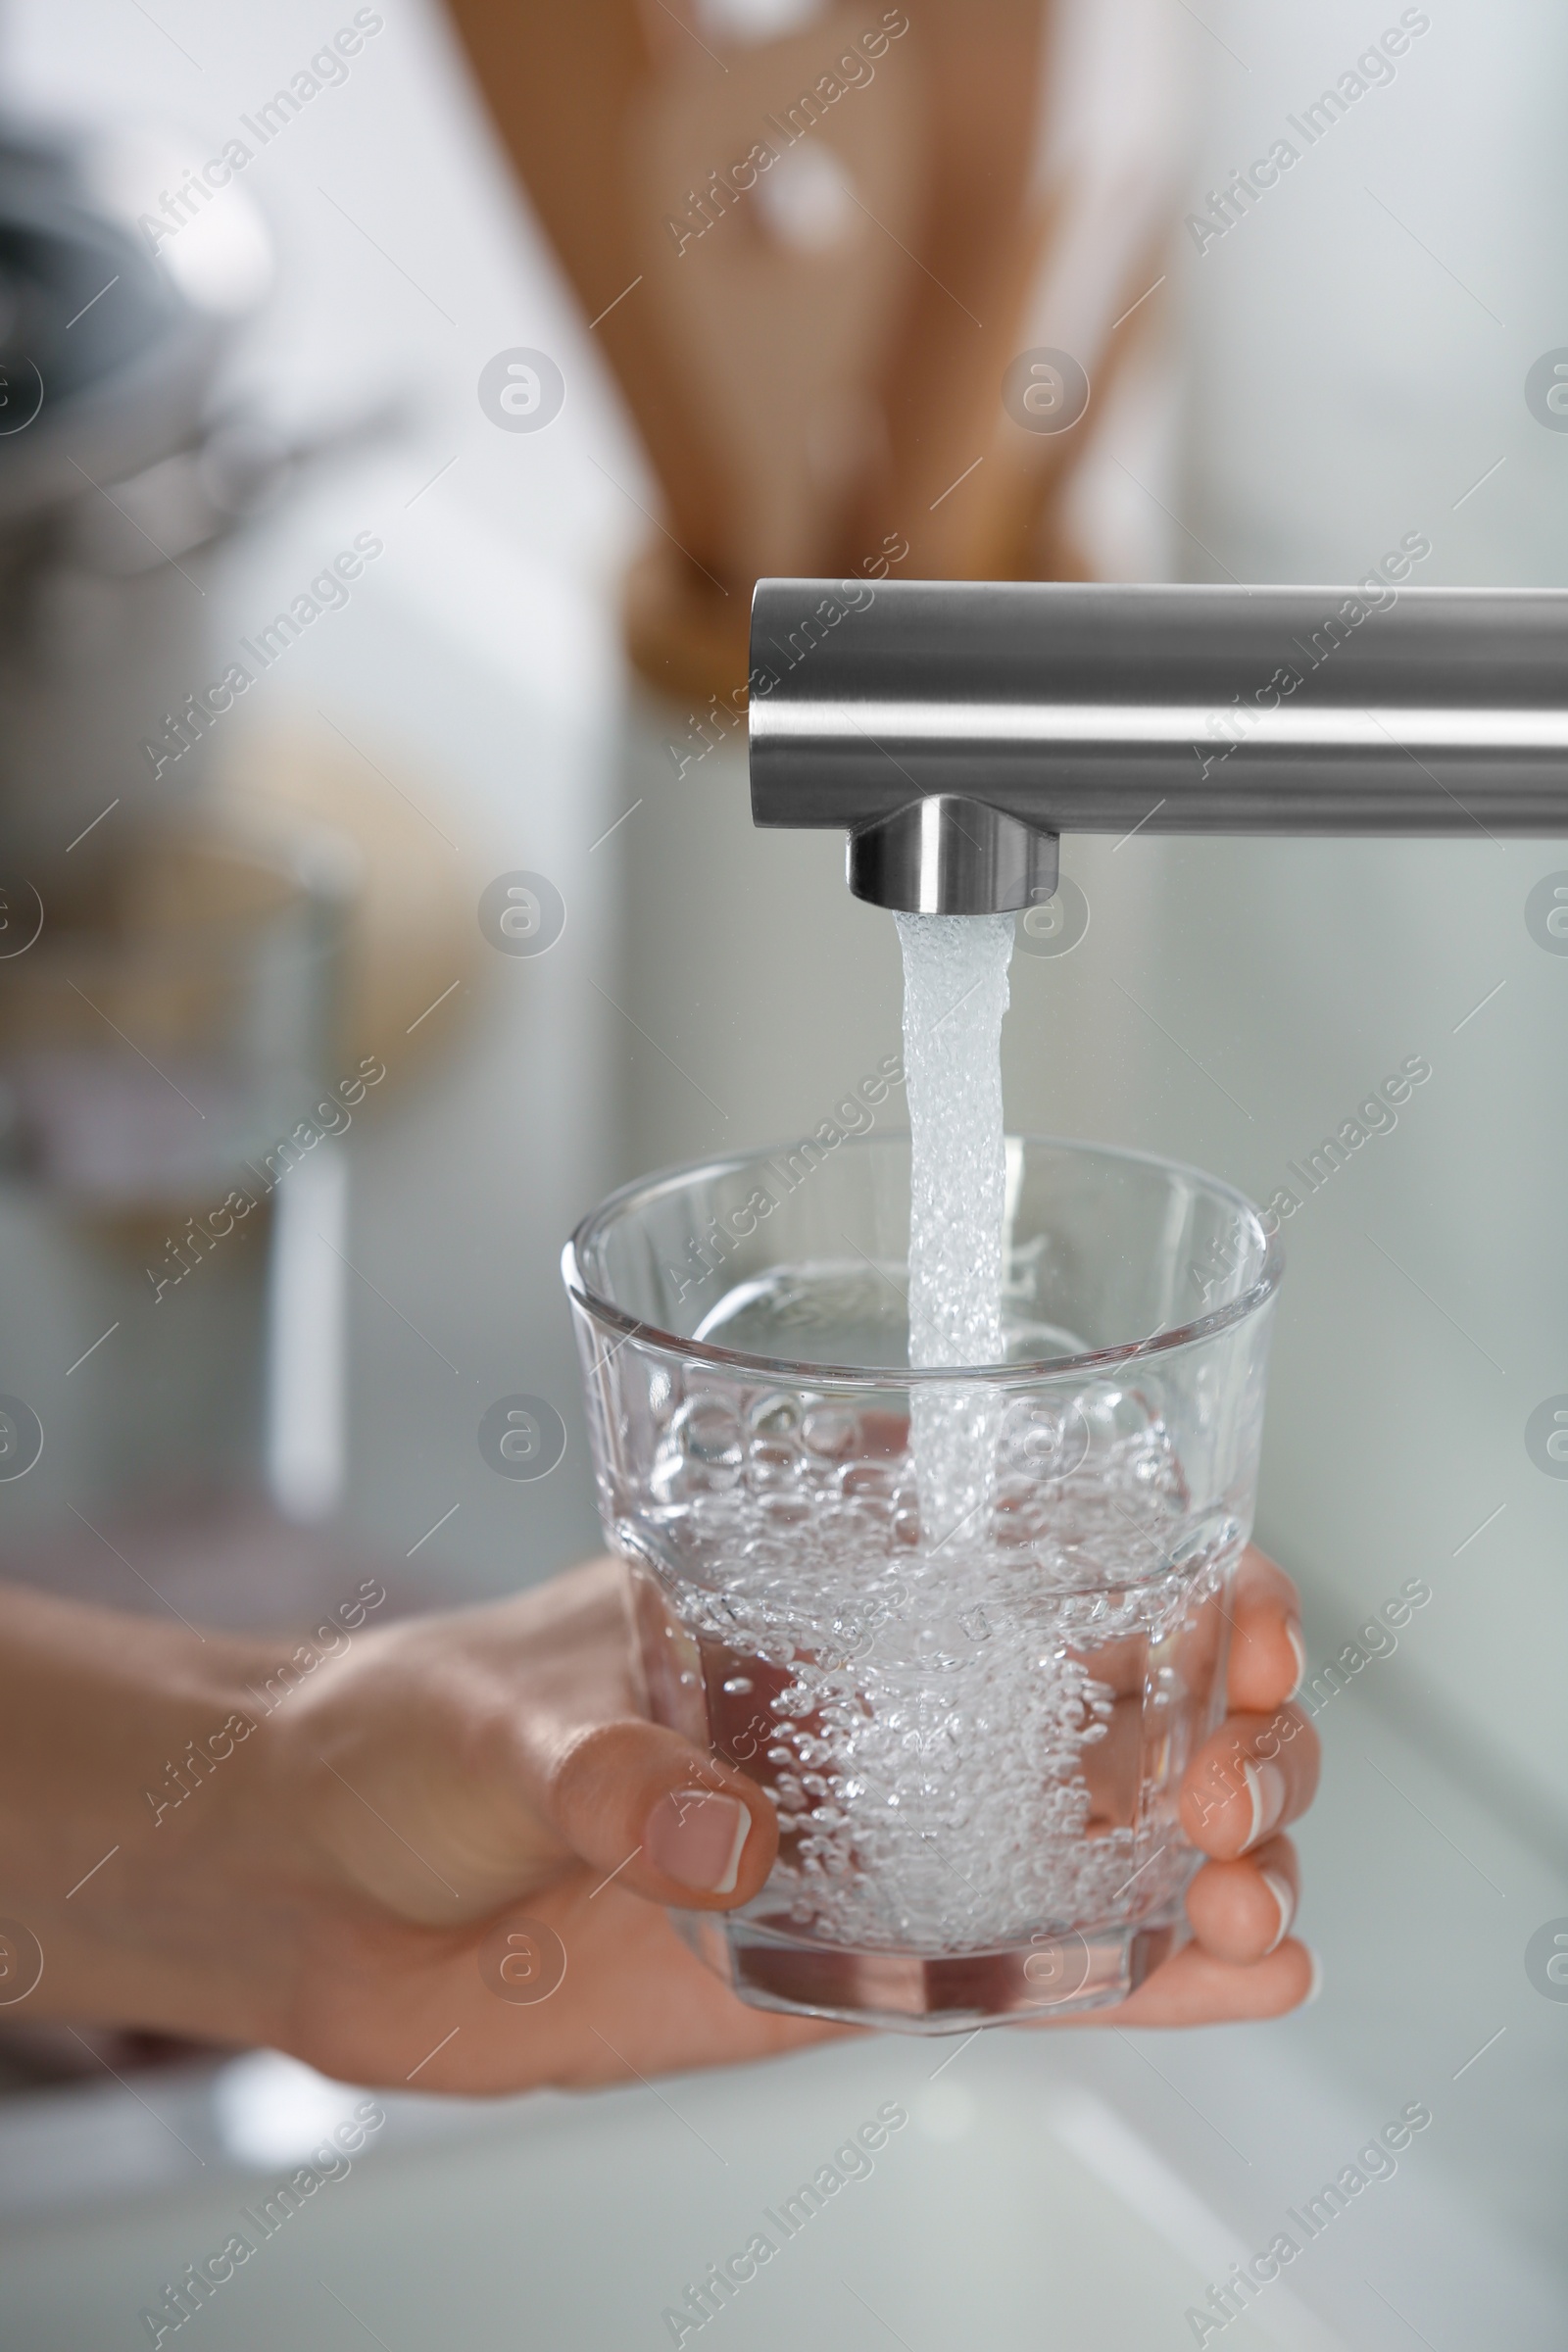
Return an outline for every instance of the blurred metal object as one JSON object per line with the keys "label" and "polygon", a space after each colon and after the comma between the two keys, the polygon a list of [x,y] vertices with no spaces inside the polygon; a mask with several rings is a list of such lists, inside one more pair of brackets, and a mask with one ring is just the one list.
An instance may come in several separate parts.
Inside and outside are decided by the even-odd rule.
{"label": "blurred metal object", "polygon": [[[1188,586],[906,582],[882,585],[847,606],[830,580],[762,580],[754,597],[750,720],[753,815],[759,826],[845,826],[851,890],[876,904],[910,910],[964,913],[1021,908],[1055,888],[1054,838],[1063,832],[1541,836],[1568,832],[1568,591]],[[1042,845],[1027,855],[1012,836],[1022,830]]]}
{"label": "blurred metal object", "polygon": [[95,837],[94,822],[133,794],[138,820],[189,800],[205,780],[205,746],[176,760],[150,760],[146,752],[212,673],[205,585],[187,564],[274,502],[303,467],[398,427],[403,412],[395,401],[337,415],[301,433],[221,401],[217,388],[229,349],[270,289],[274,270],[270,232],[249,193],[230,183],[152,247],[135,208],[161,180],[180,186],[179,151],[152,128],[47,140],[17,127],[0,131],[0,836],[7,865],[42,886],[116,854],[118,827]]}
{"label": "blurred metal object", "polygon": [[113,578],[142,575],[223,539],[276,503],[304,469],[401,429],[411,415],[405,403],[394,399],[350,412],[314,433],[287,435],[261,416],[240,410],[216,416],[195,442],[115,485],[112,498],[77,500],[62,526],[62,549],[93,573]]}
{"label": "blurred metal object", "polygon": [[[172,240],[168,260],[155,260],[124,195],[139,158],[142,178],[171,167],[156,135],[46,140],[14,128],[0,136],[0,825],[8,862],[41,885],[64,872],[63,858],[96,817],[134,789],[138,809],[166,808],[199,781],[199,758],[152,776],[140,747],[206,676],[204,593],[163,534],[169,522],[142,487],[204,441],[214,375],[237,326],[259,303],[271,277],[270,244],[259,212],[241,189]],[[151,569],[134,579],[126,544]],[[113,853],[91,842],[76,862]]]}
{"label": "blurred metal object", "polygon": [[[40,139],[13,128],[0,135],[0,366],[6,399],[0,421],[0,527],[12,528],[60,503],[74,501],[97,480],[122,478],[170,452],[195,431],[216,360],[231,328],[237,305],[194,302],[172,270],[155,261],[145,238],[103,191],[94,173],[92,144]],[[266,285],[253,267],[241,270],[249,305]],[[260,223],[249,198],[239,196],[253,231]]]}

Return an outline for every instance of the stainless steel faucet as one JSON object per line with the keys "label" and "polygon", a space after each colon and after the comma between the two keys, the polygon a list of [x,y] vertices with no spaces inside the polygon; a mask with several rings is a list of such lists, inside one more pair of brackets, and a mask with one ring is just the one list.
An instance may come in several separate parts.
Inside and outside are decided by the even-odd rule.
{"label": "stainless steel faucet", "polygon": [[1409,588],[1379,579],[1340,588],[760,580],[754,594],[749,703],[753,815],[758,826],[845,826],[850,889],[874,905],[916,912],[978,913],[1024,908],[1055,892],[1060,833],[1541,836],[1568,833],[1568,591]]}

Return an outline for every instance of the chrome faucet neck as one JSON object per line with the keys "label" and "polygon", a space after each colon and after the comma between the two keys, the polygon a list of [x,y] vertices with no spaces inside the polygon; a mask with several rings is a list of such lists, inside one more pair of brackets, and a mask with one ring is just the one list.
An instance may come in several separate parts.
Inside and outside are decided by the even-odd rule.
{"label": "chrome faucet neck", "polygon": [[1411,588],[1376,578],[1350,588],[883,582],[847,607],[828,581],[760,580],[754,597],[750,715],[752,806],[759,826],[841,826],[850,834],[849,886],[870,903],[912,911],[979,913],[1026,907],[1054,891],[1061,833],[1538,836],[1568,835],[1568,591]]}

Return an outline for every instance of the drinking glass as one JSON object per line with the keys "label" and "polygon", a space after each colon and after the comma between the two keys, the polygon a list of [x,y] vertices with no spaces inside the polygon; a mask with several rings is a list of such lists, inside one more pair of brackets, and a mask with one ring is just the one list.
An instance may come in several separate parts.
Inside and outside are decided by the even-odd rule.
{"label": "drinking glass", "polygon": [[[756,1780],[778,1809],[779,1856],[761,1892],[733,1913],[676,1915],[692,1945],[754,2006],[925,2033],[1097,2007],[1121,1999],[1182,1939],[1184,1890],[1200,1859],[1177,1820],[1183,1769],[1224,1715],[1229,1582],[1251,1527],[1268,1341],[1283,1258],[1250,1201],[1212,1176],[1143,1154],[1062,1140],[1007,1140],[1002,1363],[912,1371],[907,1358],[908,1138],[890,1133],[741,1156],[656,1176],[621,1190],[582,1222],[563,1257],[584,1369],[602,1522],[628,1569],[649,1713]],[[943,1429],[947,1475],[924,1475],[910,1424]],[[953,1525],[952,1445],[957,1428],[964,1474]]]}

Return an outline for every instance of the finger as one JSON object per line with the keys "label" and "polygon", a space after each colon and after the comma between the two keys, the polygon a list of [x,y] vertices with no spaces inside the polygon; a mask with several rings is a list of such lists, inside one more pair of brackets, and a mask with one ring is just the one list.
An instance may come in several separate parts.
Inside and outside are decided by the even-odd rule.
{"label": "finger", "polygon": [[1254,1547],[1248,1550],[1235,1579],[1230,1605],[1232,1629],[1228,1683],[1229,1702],[1233,1708],[1263,1712],[1277,1707],[1293,1696],[1304,1675],[1305,1655],[1300,1627],[1298,1595],[1293,1583],[1278,1566]]}
{"label": "finger", "polygon": [[699,1909],[721,1909],[745,1902],[759,1891],[772,1866],[779,1838],[772,1802],[757,1785],[664,1728],[633,1719],[593,1727],[565,1748],[543,1792],[544,1807],[574,1853],[626,1888],[661,1903]]}
{"label": "finger", "polygon": [[[1229,1598],[1217,1593],[1198,1605],[1182,1633],[1184,1678],[1192,1688],[1206,1687],[1222,1634],[1230,1628],[1228,1697],[1231,1705],[1263,1712],[1293,1696],[1305,1668],[1297,1588],[1280,1568],[1254,1548],[1250,1548],[1238,1570]],[[1133,1637],[1082,1653],[1082,1661],[1097,1680],[1118,1695],[1140,1691],[1147,1667],[1147,1642]]]}
{"label": "finger", "polygon": [[1293,1926],[1298,1897],[1298,1870],[1294,1848],[1289,1838],[1272,1837],[1245,1859],[1206,1862],[1194,1878],[1187,1894],[1188,1916],[1198,1942],[1212,1958],[1243,1965],[1262,1960],[1279,1947]]}
{"label": "finger", "polygon": [[1306,1810],[1316,1789],[1320,1757],[1319,1740],[1308,1719],[1295,1705],[1285,1705],[1272,1715],[1233,1714],[1198,1753],[1184,1778],[1180,1802],[1181,1824],[1195,1844],[1210,1856],[1227,1860],[1255,1849],[1265,1838]]}
{"label": "finger", "polygon": [[1187,2027],[1273,2018],[1315,1999],[1321,1977],[1313,1952],[1298,1939],[1289,1938],[1265,1959],[1248,1965],[1217,1959],[1197,1942],[1188,1943],[1157,1968],[1124,2003],[1062,2024],[1126,2028]]}

